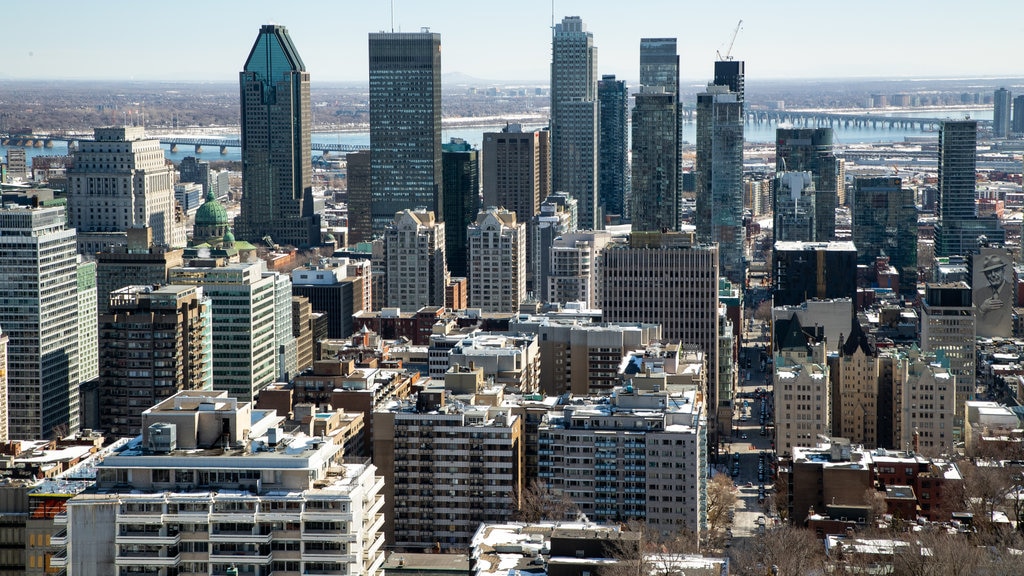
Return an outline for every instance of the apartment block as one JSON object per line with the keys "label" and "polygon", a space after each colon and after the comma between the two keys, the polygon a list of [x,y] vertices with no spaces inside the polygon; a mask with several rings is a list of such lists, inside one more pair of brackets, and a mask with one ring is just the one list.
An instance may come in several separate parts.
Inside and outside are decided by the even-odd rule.
{"label": "apartment block", "polygon": [[424,306],[444,306],[445,288],[450,280],[445,261],[445,224],[435,219],[435,213],[422,209],[400,211],[395,215],[393,222],[386,227],[384,234],[384,264],[386,268],[386,306],[410,309],[418,309]]}
{"label": "apartment block", "polygon": [[955,383],[955,403],[956,413],[953,424],[954,441],[961,441],[964,423],[964,406],[967,400],[975,400],[976,386],[976,313],[972,303],[971,288],[964,282],[942,284],[926,284],[922,306],[920,342],[922,352],[935,354],[940,362],[948,363],[947,368]]}
{"label": "apartment block", "polygon": [[484,312],[515,313],[526,296],[526,224],[517,220],[516,213],[503,209],[488,208],[477,216],[476,222],[469,226],[467,233],[468,257],[469,305]]}
{"label": "apartment block", "polygon": [[819,327],[803,326],[795,314],[788,319],[776,318],[773,324],[773,374],[775,434],[774,447],[779,454],[791,454],[795,447],[814,447],[817,443],[818,435],[831,433],[829,367],[826,361],[826,347]]}
{"label": "apartment block", "polygon": [[97,265],[97,309],[99,314],[106,313],[111,291],[130,285],[162,284],[167,282],[168,272],[171,268],[182,265],[183,250],[179,249],[172,249],[154,243],[152,229],[148,227],[128,228],[125,246],[116,246],[95,254]]}
{"label": "apartment block", "polygon": [[603,231],[568,232],[554,239],[550,246],[546,280],[545,301],[558,303],[581,302],[588,307],[596,307],[600,301],[602,251],[612,240],[610,233]]}

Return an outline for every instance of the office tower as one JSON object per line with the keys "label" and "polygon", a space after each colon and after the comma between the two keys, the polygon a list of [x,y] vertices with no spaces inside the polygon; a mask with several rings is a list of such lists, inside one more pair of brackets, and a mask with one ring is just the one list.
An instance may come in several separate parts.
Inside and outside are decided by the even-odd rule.
{"label": "office tower", "polygon": [[209,162],[204,160],[200,160],[193,156],[187,156],[182,159],[178,167],[179,177],[179,183],[196,183],[202,185],[202,197],[205,197],[211,190],[212,177]]}
{"label": "office tower", "polygon": [[332,259],[320,265],[297,268],[291,273],[293,295],[307,297],[312,310],[327,313],[328,321],[328,337],[334,339],[348,338],[355,331],[352,315],[362,311],[369,312],[373,305],[369,294],[372,271],[370,262],[366,260]]}
{"label": "office tower", "polygon": [[976,251],[981,243],[1002,244],[1005,240],[1005,233],[997,218],[977,218],[975,205],[976,195],[976,166],[977,120],[947,120],[940,124],[938,154],[938,221],[935,226],[935,248],[936,256],[964,255]]}
{"label": "office tower", "polygon": [[274,313],[275,327],[276,374],[278,381],[287,382],[296,375],[297,358],[296,341],[292,331],[292,284],[288,274],[276,272],[267,272],[263,275],[273,277],[274,281],[275,303]]}
{"label": "office tower", "polygon": [[[686,390],[677,401],[665,391],[646,393],[621,388],[609,400],[607,396],[585,398],[557,414],[552,410],[539,426],[539,438],[542,448],[538,463],[539,474],[553,489],[568,494],[587,518],[599,523],[616,523],[638,519],[657,529],[676,530],[685,529],[696,542],[707,528],[707,474],[665,473],[664,469],[701,470],[708,467],[707,406],[698,390]],[[594,455],[594,464],[578,471],[574,461],[578,449]],[[576,482],[584,482],[593,489],[575,490]],[[601,417],[605,409],[615,414],[614,418]],[[673,506],[664,506],[666,501],[671,501]]]}
{"label": "office tower", "polygon": [[303,296],[295,295],[292,298],[292,329],[296,342],[296,373],[299,374],[313,366],[314,346],[312,335],[312,309],[309,299]]}
{"label": "office tower", "polygon": [[175,200],[186,217],[193,216],[201,205],[205,196],[202,190],[202,186],[197,183],[179,183],[174,185],[174,194]]}
{"label": "office tower", "polygon": [[1024,95],[1020,95],[1013,99],[1012,114],[1012,133],[1020,135],[1024,134]]}
{"label": "office tower", "polygon": [[716,61],[714,67],[714,85],[726,86],[730,92],[737,94],[738,99],[741,103],[745,101],[745,65],[744,61],[728,60],[723,61]]}
{"label": "office tower", "polygon": [[1005,138],[1011,134],[1011,115],[1012,93],[1005,88],[998,88],[994,93],[993,130],[993,136],[997,138]]}
{"label": "office tower", "polygon": [[901,179],[893,177],[854,178],[852,205],[852,223],[853,241],[858,253],[858,264],[873,265],[877,257],[888,256],[890,264],[900,272],[900,292],[912,294],[916,292],[917,278],[917,242],[918,238],[917,215],[913,190],[903,187]]}
{"label": "office tower", "polygon": [[549,247],[548,267],[546,271],[545,302],[563,303],[580,302],[588,308],[596,308],[600,300],[599,293],[602,260],[601,256],[604,249],[612,240],[611,234],[605,231],[566,232],[553,240]]}
{"label": "office tower", "polygon": [[815,211],[813,215],[814,227],[814,236],[801,241],[825,242],[835,239],[835,213],[840,187],[843,183],[838,179],[838,163],[833,151],[833,128],[777,128],[776,133],[776,172],[810,172],[812,176]]}
{"label": "office tower", "polygon": [[955,380],[955,416],[952,426],[954,441],[962,441],[965,401],[975,399],[976,384],[976,317],[972,302],[971,288],[964,282],[943,284],[926,284],[921,316],[921,351],[934,353],[938,362],[947,368]]}
{"label": "office tower", "polygon": [[263,25],[239,76],[241,97],[242,196],[240,213],[235,220],[235,233],[239,239],[260,244],[269,236],[275,243],[300,247],[320,245],[320,217],[315,212],[312,188],[310,76],[285,27],[277,25]]}
{"label": "office tower", "polygon": [[393,215],[393,222],[384,230],[383,257],[386,273],[385,306],[416,310],[426,306],[444,306],[445,288],[450,280],[446,266],[445,245],[445,224],[436,220],[434,212],[422,209],[412,210],[403,210]]}
{"label": "office tower", "polygon": [[804,326],[795,312],[788,317],[773,317],[773,368],[772,381],[774,390],[775,450],[780,454],[792,454],[794,447],[816,447],[819,434],[830,434],[831,426],[829,368],[824,338],[819,327]]}
{"label": "office tower", "polygon": [[98,331],[97,276],[97,265],[95,261],[86,261],[79,255],[76,272],[77,286],[77,304],[79,364],[79,383],[86,383],[99,377]]}
{"label": "office tower", "polygon": [[736,283],[745,282],[743,208],[743,141],[744,119],[742,95],[722,85],[708,85],[707,91],[697,95],[697,122],[695,167],[696,175],[696,224],[698,237],[701,243],[718,243],[721,274]]}
{"label": "office tower", "polygon": [[133,436],[142,433],[142,414],[144,410],[184,390],[211,390],[213,385],[212,358],[211,303],[196,286],[168,285],[155,287],[150,285],[132,285],[116,290],[109,295],[109,311],[99,318],[102,375],[99,386],[101,428],[116,436]]}
{"label": "office tower", "polygon": [[569,192],[579,203],[581,229],[600,229],[603,225],[599,199],[598,161],[599,111],[597,100],[597,50],[593,43],[593,35],[587,31],[581,17],[569,16],[556,26],[552,40],[551,97],[551,130],[552,190]]}
{"label": "office tower", "polygon": [[441,53],[440,34],[425,31],[417,33],[370,33],[369,38],[369,96],[371,171],[371,216],[373,233],[382,233],[398,212],[423,207],[434,213],[439,221],[443,221],[444,199],[442,171],[441,124]]}
{"label": "office tower", "polygon": [[371,211],[371,203],[370,172],[371,168],[370,151],[364,150],[346,154],[346,178],[348,198],[349,245],[355,245],[362,242],[371,240],[374,232],[372,228]]}
{"label": "office tower", "polygon": [[625,81],[616,80],[615,75],[604,75],[598,83],[597,91],[600,110],[599,161],[599,177],[600,205],[606,215],[624,216],[629,187],[628,120],[629,97]]}
{"label": "office tower", "polygon": [[549,130],[537,130],[524,133],[520,124],[509,124],[500,132],[483,134],[483,207],[503,207],[514,212],[519,220],[526,222],[539,213],[540,203],[550,195],[551,185],[550,165],[551,161],[550,134]]}
{"label": "office tower", "polygon": [[805,242],[776,242],[774,248],[774,291],[773,302],[775,306],[795,306],[812,299],[825,299],[848,298],[856,302],[856,280],[857,250],[852,242],[809,243]]}
{"label": "office tower", "polygon": [[64,207],[34,209],[18,208],[0,209],[0,284],[3,288],[7,304],[0,306],[0,325],[9,338],[8,351],[8,402],[9,436],[13,439],[37,439],[58,436],[78,430],[79,424],[78,278],[75,230],[67,227]]}
{"label": "office tower", "polygon": [[[639,322],[661,324],[664,338],[696,346],[703,352],[707,361],[707,378],[709,423],[720,415],[729,412],[725,406],[719,411],[717,376],[718,372],[719,296],[719,267],[718,246],[698,244],[692,232],[651,233],[631,233],[628,242],[613,242],[604,249],[600,294],[600,307],[603,312],[603,320],[610,322]],[[728,422],[719,422],[718,427],[711,427],[713,436],[719,427],[727,428]]]}
{"label": "office tower", "polygon": [[550,249],[555,239],[562,235],[576,230],[577,206],[576,200],[563,191],[550,196],[541,204],[540,213],[533,218],[529,225],[527,249],[527,289],[543,302],[549,302],[547,292],[547,279],[550,269]]}
{"label": "office tower", "polygon": [[127,243],[96,254],[97,266],[97,312],[101,315],[107,311],[110,293],[115,290],[132,284],[146,284],[153,285],[166,283],[169,269],[182,265],[183,250],[153,244],[152,238],[152,228],[130,228],[127,232]]}
{"label": "office tower", "polygon": [[9,336],[3,333],[1,326],[0,328],[0,441],[7,442],[10,438],[9,433],[8,414],[9,410],[8,393],[8,352]]}
{"label": "office tower", "polygon": [[112,574],[256,574],[284,573],[381,576],[384,556],[382,484],[376,467],[367,461],[354,462],[345,458],[345,444],[323,439],[346,433],[318,414],[312,415],[318,430],[285,432],[284,419],[274,410],[261,410],[217,392],[185,391],[143,412],[143,438],[137,449],[120,449],[97,463],[97,490],[82,492],[67,502],[66,531],[51,562],[54,567],[72,567],[77,576],[104,576]]}
{"label": "office tower", "polygon": [[213,340],[213,385],[215,390],[223,390],[240,401],[249,402],[265,387],[273,382],[277,376],[278,353],[275,312],[276,306],[275,277],[265,274],[265,264],[261,259],[251,263],[235,263],[220,267],[182,266],[169,270],[168,281],[172,284],[202,286],[204,295],[210,299]]}
{"label": "office tower", "polygon": [[681,177],[681,116],[678,96],[679,88],[679,64],[675,38],[643,38],[640,47],[640,90],[636,95],[632,118],[632,157],[630,217],[635,231],[674,231],[680,227],[682,186]]}
{"label": "office tower", "polygon": [[524,445],[523,418],[512,413],[511,409],[451,402],[443,385],[434,385],[418,393],[413,408],[394,402],[382,406],[373,416],[373,459],[384,478],[384,505],[385,531],[389,545],[420,548],[440,545],[443,550],[447,548],[465,549],[481,522],[509,521],[518,506],[526,480],[523,473]]}
{"label": "office tower", "polygon": [[474,221],[481,208],[480,201],[479,153],[464,141],[453,139],[451,143],[442,145],[443,182],[445,193],[444,217],[446,237],[446,255],[449,272],[452,277],[468,277],[467,259],[467,229]]}
{"label": "office tower", "polygon": [[68,211],[69,225],[77,230],[79,253],[92,254],[126,243],[126,231],[133,227],[147,226],[152,229],[154,242],[174,248],[183,247],[186,242],[185,220],[176,214],[173,184],[173,168],[167,166],[158,140],[145,138],[143,127],[95,128],[93,140],[81,140],[74,156],[74,167],[68,174]]}
{"label": "office tower", "polygon": [[24,149],[15,147],[9,147],[6,152],[7,160],[7,182],[24,182],[29,176],[29,166],[27,160],[27,154]]}
{"label": "office tower", "polygon": [[502,209],[489,208],[478,214],[476,222],[468,227],[467,234],[469,258],[468,264],[469,296],[469,305],[484,312],[516,313],[520,303],[526,298],[526,224],[518,221],[514,212]]}
{"label": "office tower", "polygon": [[813,242],[815,237],[815,208],[816,194],[811,172],[777,172],[775,177],[773,220],[773,241],[778,242]]}

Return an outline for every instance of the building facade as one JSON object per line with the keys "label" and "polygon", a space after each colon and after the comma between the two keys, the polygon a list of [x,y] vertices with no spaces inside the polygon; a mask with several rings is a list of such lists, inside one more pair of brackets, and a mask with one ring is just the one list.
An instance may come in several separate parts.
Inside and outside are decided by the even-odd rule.
{"label": "building facade", "polygon": [[731,91],[728,86],[715,84],[708,86],[706,91],[697,95],[696,174],[696,217],[697,235],[701,242],[718,244],[721,274],[734,282],[743,282],[745,278],[744,250],[745,230],[743,223],[743,172],[744,110],[742,93]]}
{"label": "building facade", "polygon": [[577,227],[577,201],[564,192],[560,192],[547,197],[540,207],[540,213],[530,221],[528,233],[527,252],[527,289],[544,302],[550,300],[547,291],[547,278],[550,272],[550,250],[556,239],[565,234],[575,231]]}
{"label": "building facade", "polygon": [[774,248],[774,281],[775,289],[773,297],[775,306],[793,306],[814,299],[848,298],[856,302],[856,278],[857,250],[852,242],[830,242],[826,243],[806,242],[776,242]]}
{"label": "building facade", "polygon": [[168,272],[171,268],[182,265],[183,250],[172,249],[154,244],[152,240],[152,229],[146,228],[130,228],[127,233],[127,244],[123,247],[114,247],[96,254],[97,268],[97,309],[99,314],[105,313],[108,309],[110,292],[134,284],[164,284],[167,280]]}
{"label": "building facade", "polygon": [[964,422],[964,408],[966,401],[975,399],[976,387],[976,314],[972,302],[971,288],[964,282],[944,284],[926,284],[921,316],[921,351],[927,353],[934,353],[938,361],[947,368],[955,383],[955,415],[952,427],[954,441],[961,441]]}
{"label": "building facade", "polygon": [[918,238],[917,215],[913,190],[902,187],[902,179],[894,177],[854,178],[852,205],[852,222],[853,242],[857,249],[859,264],[873,265],[877,257],[888,256],[890,264],[899,271],[901,292],[910,293],[916,292],[917,278],[917,242]]}
{"label": "building facade", "polygon": [[464,278],[468,276],[467,255],[467,228],[472,225],[480,211],[480,177],[479,152],[467,143],[453,139],[451,143],[442,145],[442,159],[445,196],[444,210],[446,255],[450,276]]}
{"label": "building facade", "polygon": [[1012,93],[1005,88],[1000,88],[994,91],[993,128],[993,137],[1002,138],[1009,136],[1012,130]]}
{"label": "building facade", "polygon": [[478,215],[475,223],[467,229],[469,263],[469,305],[484,312],[516,313],[520,304],[526,297],[526,224],[518,220],[515,213],[507,210],[489,208]]}
{"label": "building facade", "polygon": [[539,214],[541,202],[549,196],[551,188],[551,162],[550,133],[547,129],[524,132],[521,125],[513,123],[496,133],[483,133],[483,207],[503,207],[516,213],[517,219],[525,222]]}
{"label": "building facade", "polygon": [[629,97],[625,81],[615,79],[615,75],[603,75],[597,86],[597,93],[600,110],[599,165],[599,179],[600,201],[604,214],[621,216],[625,215],[629,186],[628,119]]}
{"label": "building facade", "polygon": [[778,128],[776,132],[776,172],[810,172],[812,176],[814,194],[813,236],[803,241],[827,242],[835,239],[835,212],[838,204],[839,188],[844,183],[838,180],[838,163],[833,151],[833,128]]}
{"label": "building facade", "polygon": [[384,232],[384,262],[386,269],[386,306],[415,310],[425,306],[444,306],[445,288],[450,281],[446,265],[445,242],[445,223],[435,220],[435,213],[427,210],[404,210],[392,215],[392,222]]}
{"label": "building facade", "polygon": [[985,241],[1000,244],[1005,241],[1005,233],[996,217],[978,218],[976,208],[976,176],[977,120],[948,120],[941,123],[939,133],[938,170],[938,221],[935,226],[935,256],[964,255],[978,250],[980,237],[984,235]]}
{"label": "building facade", "polygon": [[303,247],[320,245],[320,218],[315,209],[312,189],[310,76],[286,28],[278,25],[263,25],[240,73],[241,128],[243,193],[240,212],[235,221],[235,232],[239,239],[262,244],[267,236],[277,243]]}
{"label": "building facade", "polygon": [[563,233],[550,244],[545,288],[543,292],[545,302],[567,303],[572,302],[582,302],[587,308],[596,308],[600,299],[602,256],[603,250],[612,240],[611,235],[605,231]]}

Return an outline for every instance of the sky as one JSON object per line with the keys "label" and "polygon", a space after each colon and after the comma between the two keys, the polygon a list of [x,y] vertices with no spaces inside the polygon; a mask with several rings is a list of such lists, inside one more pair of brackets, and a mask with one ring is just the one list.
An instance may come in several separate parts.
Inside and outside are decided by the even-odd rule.
{"label": "sky", "polygon": [[[717,50],[724,54],[739,20],[743,21],[732,51],[733,58],[746,61],[747,82],[768,79],[1024,77],[1024,10],[1018,0],[985,0],[969,3],[959,0],[740,0],[695,2],[691,0],[462,0],[394,0],[394,30],[418,32],[422,26],[442,35],[442,73],[465,75],[494,83],[547,82],[549,76],[551,21],[571,14],[582,17],[598,48],[598,72],[629,80],[637,79],[640,37],[678,37],[682,78],[700,81],[710,78]],[[49,0],[41,4],[24,1],[4,3],[0,79],[142,80],[234,83],[262,23],[286,25],[313,82],[367,82],[367,33],[392,29],[391,0],[330,0],[318,2],[247,0],[179,0],[167,3],[132,0]]]}

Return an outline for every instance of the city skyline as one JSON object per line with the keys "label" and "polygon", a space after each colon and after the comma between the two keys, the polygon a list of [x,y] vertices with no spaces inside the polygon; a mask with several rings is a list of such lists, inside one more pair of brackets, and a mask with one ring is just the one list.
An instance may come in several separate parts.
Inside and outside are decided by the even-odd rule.
{"label": "city skyline", "polygon": [[[624,18],[620,8],[608,3],[526,1],[513,12],[486,5],[468,12],[455,5],[394,2],[394,31],[419,31],[423,25],[440,34],[445,51],[443,74],[468,76],[479,80],[544,82],[549,74],[551,23],[570,15],[581,16],[597,38],[601,38],[600,74],[613,73],[633,85],[638,78],[639,37],[678,37],[682,79],[709,79],[717,50],[726,53],[738,21],[744,20],[731,53],[745,61],[760,79],[864,78],[1001,77],[1024,76],[1024,66],[1015,56],[1024,46],[1024,34],[988,35],[988,10],[965,11],[951,1],[932,2],[926,10],[912,4],[869,2],[856,11],[837,6],[814,6],[814,10],[782,9],[773,5],[743,1],[729,4],[727,9],[688,12],[665,0],[642,0],[634,5],[636,18]],[[187,1],[170,11],[123,1],[107,2],[101,11],[87,4],[58,1],[43,31],[30,5],[11,5],[5,12],[9,50],[0,79],[71,79],[210,82],[234,80],[253,29],[268,23],[287,25],[304,57],[314,82],[366,82],[368,77],[366,33],[392,29],[391,3],[382,1],[353,11],[340,4],[304,11],[286,10],[278,4],[226,2],[209,4]],[[81,31],[101,29],[128,13],[142,20],[159,21],[161,26],[124,26],[116,34],[83,36]],[[922,32],[889,35],[886,42],[870,42],[872,28],[902,21]],[[491,40],[497,28],[516,32],[517,50],[503,50]],[[782,30],[797,30],[796,40],[787,40]],[[810,51],[798,48],[809,44],[827,49]],[[657,19],[642,18],[641,14],[659,14]],[[958,42],[944,42],[954,32]]]}

